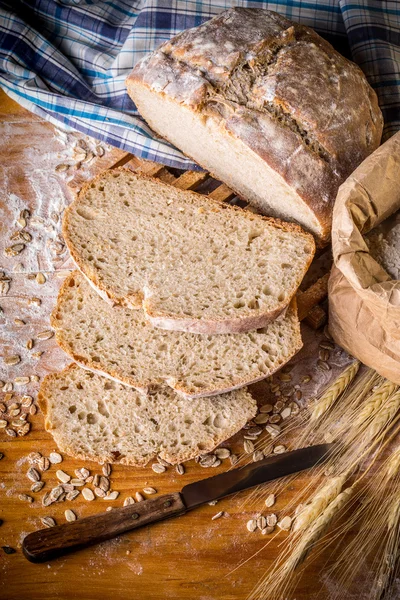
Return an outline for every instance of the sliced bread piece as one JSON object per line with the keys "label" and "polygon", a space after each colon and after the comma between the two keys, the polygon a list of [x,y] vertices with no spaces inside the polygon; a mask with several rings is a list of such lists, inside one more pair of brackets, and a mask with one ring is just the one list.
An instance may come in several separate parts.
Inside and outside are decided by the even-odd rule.
{"label": "sliced bread piece", "polygon": [[219,394],[265,378],[284,365],[302,346],[299,323],[295,306],[290,306],[284,316],[262,329],[247,333],[212,335],[175,332],[154,328],[148,323],[142,310],[133,310],[120,306],[113,307],[99,297],[80,272],[76,271],[68,276],[59,293],[57,304],[50,320],[55,330],[58,344],[80,365],[143,391],[164,382],[181,394],[192,397]]}
{"label": "sliced bread piece", "polygon": [[263,327],[283,311],[295,293],[312,259],[315,249],[314,239],[298,226],[263,217],[216,201],[193,192],[183,191],[151,178],[137,175],[125,169],[106,172],[87,185],[66,211],[63,224],[63,233],[72,256],[78,267],[105,297],[131,308],[143,308],[153,325],[166,329],[210,334],[248,331]]}
{"label": "sliced bread piece", "polygon": [[147,396],[137,391],[80,368],[73,364],[60,372],[46,376],[42,382],[39,394],[39,405],[45,417],[46,430],[51,433],[60,450],[79,459],[144,466],[157,455],[172,464],[180,463],[212,450],[243,427],[256,413],[256,403],[250,394],[244,389],[209,399],[199,399],[189,403],[179,396],[170,388],[158,388],[152,395]]}

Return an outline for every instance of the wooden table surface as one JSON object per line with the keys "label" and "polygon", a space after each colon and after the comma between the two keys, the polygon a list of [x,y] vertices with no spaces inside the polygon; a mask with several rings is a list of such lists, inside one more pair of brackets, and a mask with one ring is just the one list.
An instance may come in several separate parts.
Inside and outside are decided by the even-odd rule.
{"label": "wooden table surface", "polygon": [[[29,416],[32,430],[25,436],[10,437],[0,428],[0,451],[5,455],[0,462],[0,563],[0,598],[9,600],[34,599],[47,600],[77,598],[88,600],[136,598],[142,600],[162,600],[168,598],[187,600],[245,599],[277,555],[279,545],[286,534],[282,532],[266,546],[269,537],[246,531],[246,521],[261,512],[266,513],[263,501],[274,485],[267,486],[256,503],[244,505],[248,492],[221,501],[215,506],[204,506],[185,516],[155,525],[48,564],[36,565],[30,563],[22,556],[21,543],[26,534],[41,527],[40,517],[53,516],[59,524],[65,521],[64,512],[69,507],[80,517],[104,511],[108,505],[121,506],[124,499],[147,486],[155,487],[158,493],[177,491],[185,484],[226,470],[231,464],[226,460],[216,469],[203,469],[193,461],[186,464],[185,475],[178,475],[173,466],[163,474],[155,474],[150,467],[137,469],[116,465],[111,472],[112,488],[120,492],[118,500],[106,503],[98,497],[94,502],[86,502],[81,496],[72,502],[57,503],[45,508],[41,503],[43,492],[56,486],[55,465],[43,474],[44,491],[33,494],[33,504],[20,499],[19,494],[30,494],[31,483],[25,475],[29,466],[28,455],[35,451],[47,456],[56,449],[53,439],[44,429],[43,418],[39,411]],[[108,147],[99,150],[96,157],[76,168],[83,136],[77,133],[62,133],[25,110],[2,94],[0,98],[0,172],[1,184],[0,217],[0,269],[12,278],[8,294],[0,297],[0,356],[20,355],[22,360],[17,366],[7,366],[0,357],[0,381],[13,382],[16,377],[36,375],[40,378],[70,361],[55,345],[54,339],[36,341],[33,350],[26,350],[26,341],[49,327],[48,318],[64,273],[72,266],[59,236],[60,213],[71,200],[68,182],[76,187],[100,170],[112,166],[124,156],[123,152]],[[321,561],[317,561],[308,568],[293,598],[300,600],[317,597],[329,599],[333,584],[321,572]],[[14,222],[25,207],[31,214],[27,229],[34,239],[17,257],[6,256],[3,249],[11,244],[9,236],[20,227]],[[293,371],[293,382],[310,369],[318,350],[318,341],[322,335],[304,327],[305,348],[296,359]],[[339,372],[348,359],[337,347],[332,354],[332,372],[315,374],[320,388]],[[286,504],[308,479],[304,474],[278,497],[274,512],[283,516]],[[87,466],[93,475],[102,468],[94,463],[85,464],[65,456],[61,468],[71,475],[77,467]],[[36,397],[38,383],[34,381],[27,386],[14,386],[14,398],[9,403],[28,393]],[[251,387],[258,400],[264,404],[272,395],[266,383]],[[238,453],[243,450],[243,431],[223,445]],[[41,286],[31,274],[45,273],[46,283]],[[17,550],[12,554],[5,554],[3,545]],[[84,146],[95,147],[96,143],[85,138]],[[224,510],[224,516],[214,521],[211,517]],[[306,386],[302,388],[305,400],[311,392]],[[233,572],[242,563],[257,553],[255,557]],[[31,355],[35,352],[45,352],[38,358]],[[15,323],[14,319],[23,319],[25,325]]]}

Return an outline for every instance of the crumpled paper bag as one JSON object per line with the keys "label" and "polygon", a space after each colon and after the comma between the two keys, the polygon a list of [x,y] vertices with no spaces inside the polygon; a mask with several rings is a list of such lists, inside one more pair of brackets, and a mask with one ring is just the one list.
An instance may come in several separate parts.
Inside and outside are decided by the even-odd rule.
{"label": "crumpled paper bag", "polygon": [[400,132],[398,132],[364,161],[340,187],[333,212],[332,243],[334,262],[329,282],[329,328],[334,340],[348,352],[385,377],[400,385],[400,281],[392,280],[390,276],[372,257],[363,236],[389,216],[400,209]]}

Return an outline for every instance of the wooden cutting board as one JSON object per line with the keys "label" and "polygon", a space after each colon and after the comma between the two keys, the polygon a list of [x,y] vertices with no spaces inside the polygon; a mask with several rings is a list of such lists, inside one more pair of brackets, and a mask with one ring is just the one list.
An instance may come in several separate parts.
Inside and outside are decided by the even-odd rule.
{"label": "wooden cutting board", "polygon": [[[112,468],[111,487],[120,493],[118,500],[109,503],[99,498],[89,503],[80,496],[72,502],[57,503],[46,508],[41,505],[42,494],[57,484],[55,472],[58,467],[72,475],[75,469],[85,466],[94,474],[101,472],[101,466],[72,459],[64,455],[61,466],[53,466],[41,476],[46,485],[40,493],[30,493],[31,483],[25,475],[29,467],[28,454],[36,451],[47,457],[57,448],[47,432],[40,411],[28,416],[31,429],[25,436],[10,437],[0,429],[0,498],[0,598],[9,600],[34,599],[46,600],[78,598],[88,600],[137,598],[143,600],[162,600],[169,598],[188,600],[244,600],[277,556],[279,543],[288,534],[282,533],[270,541],[267,536],[246,531],[246,522],[261,512],[267,515],[263,499],[274,489],[271,483],[256,503],[246,505],[247,492],[221,501],[215,506],[208,505],[177,519],[155,525],[48,564],[34,565],[26,561],[21,552],[21,542],[26,534],[42,526],[40,518],[51,515],[59,524],[65,521],[64,511],[70,507],[80,518],[103,511],[109,506],[121,506],[126,497],[150,485],[160,493],[176,492],[185,484],[223,471],[230,467],[229,459],[216,469],[204,469],[193,461],[185,464],[185,473],[180,476],[172,466],[163,474],[155,474],[151,468],[135,469],[118,465]],[[0,174],[2,194],[0,201],[0,269],[11,279],[8,293],[0,297],[0,380],[11,383],[18,377],[42,377],[70,362],[52,339],[40,339],[40,333],[49,329],[49,315],[64,275],[72,266],[59,232],[61,212],[71,200],[71,187],[77,189],[100,170],[129,162],[131,168],[140,168],[167,181],[176,181],[178,173],[153,165],[145,165],[122,152],[75,133],[61,132],[23,109],[2,93],[0,97]],[[299,383],[303,403],[335,378],[350,358],[337,347],[330,352],[330,371],[318,370],[317,363],[320,341],[326,339],[322,330],[303,325],[305,346],[292,363],[289,386]],[[334,585],[321,571],[326,557],[309,566],[295,595],[296,600],[312,599],[321,591],[321,598],[329,598]],[[10,235],[22,227],[15,222],[25,208],[32,214],[26,229],[33,238],[18,256],[5,256],[4,249],[17,242],[9,240]],[[279,496],[273,511],[280,515],[297,489],[309,482],[306,473]],[[266,381],[251,387],[257,399],[262,405],[277,398]],[[26,386],[14,386],[14,402],[26,393],[36,397],[38,382],[33,380]],[[307,287],[326,272],[326,255],[315,262]],[[207,176],[186,174],[179,179],[182,188],[202,184]],[[223,445],[238,453],[243,452],[243,431]],[[227,188],[214,183],[214,196],[226,200],[234,196]],[[324,311],[319,307],[311,313],[309,321],[314,327],[324,320]],[[21,363],[7,367],[4,356],[20,355]],[[36,276],[38,272],[45,274],[46,282],[40,285]],[[301,379],[306,374],[312,375],[311,383],[302,384]],[[35,500],[31,503],[18,497],[29,493]],[[35,340],[32,350],[25,348],[28,339]],[[7,555],[2,546],[13,548],[15,553]],[[224,512],[221,518],[212,521],[213,514]],[[3,390],[0,401],[7,396]]]}

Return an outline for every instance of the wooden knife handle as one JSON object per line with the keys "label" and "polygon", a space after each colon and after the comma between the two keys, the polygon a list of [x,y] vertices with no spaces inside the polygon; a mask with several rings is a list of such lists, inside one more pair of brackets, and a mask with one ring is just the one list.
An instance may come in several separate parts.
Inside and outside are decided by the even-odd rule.
{"label": "wooden knife handle", "polygon": [[24,555],[29,561],[37,563],[45,562],[66,554],[104,541],[121,534],[151,523],[187,512],[180,493],[173,493],[137,503],[128,506],[85,518],[58,526],[37,531],[27,535],[23,541],[22,547]]}

